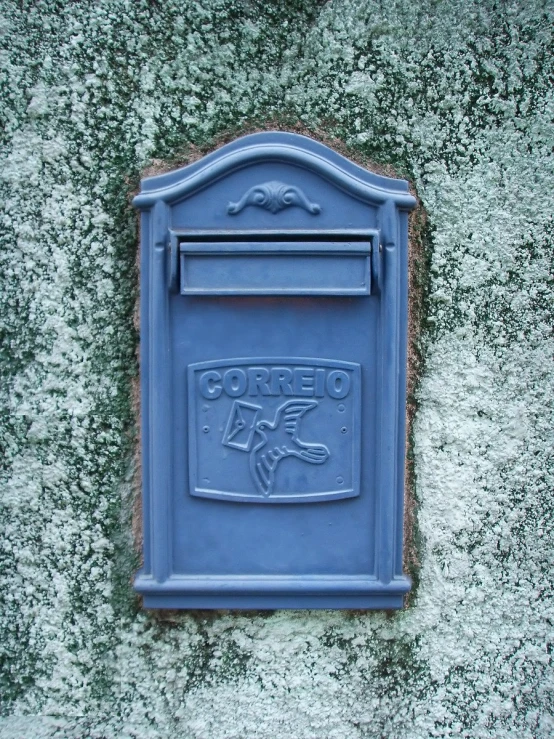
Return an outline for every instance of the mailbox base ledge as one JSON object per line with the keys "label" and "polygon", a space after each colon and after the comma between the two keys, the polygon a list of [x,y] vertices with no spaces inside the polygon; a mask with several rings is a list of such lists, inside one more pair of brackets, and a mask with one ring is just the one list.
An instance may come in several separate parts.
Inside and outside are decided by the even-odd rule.
{"label": "mailbox base ledge", "polygon": [[142,594],[144,607],[148,609],[229,609],[234,610],[283,609],[401,609],[404,604],[404,596],[409,590],[412,582],[406,577],[396,578],[386,585],[379,581],[366,578],[356,578],[350,581],[311,578],[302,584],[300,579],[295,582],[288,578],[286,583],[268,582],[264,588],[258,580],[257,587],[239,578],[229,580],[223,584],[221,580],[211,583],[207,579],[200,585],[197,581],[193,583],[184,578],[171,578],[162,584],[147,576],[139,577],[135,582],[135,589]]}
{"label": "mailbox base ledge", "polygon": [[390,595],[343,596],[339,597],[335,595],[331,597],[324,595],[318,596],[213,596],[209,597],[202,595],[197,596],[191,595],[184,596],[170,595],[143,595],[143,606],[147,609],[214,610],[266,610],[289,609],[326,609],[397,610],[404,607],[404,596],[396,594]]}

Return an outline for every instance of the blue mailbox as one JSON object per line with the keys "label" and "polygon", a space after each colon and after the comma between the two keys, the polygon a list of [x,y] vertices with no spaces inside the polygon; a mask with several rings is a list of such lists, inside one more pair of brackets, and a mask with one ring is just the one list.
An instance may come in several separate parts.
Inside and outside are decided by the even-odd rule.
{"label": "blue mailbox", "polygon": [[248,135],[177,171],[145,179],[134,203],[141,213],[141,356],[144,564],[134,583],[147,608],[400,608],[411,583],[402,572],[408,213],[415,204],[406,182],[372,174],[316,141],[292,133],[273,132]]}

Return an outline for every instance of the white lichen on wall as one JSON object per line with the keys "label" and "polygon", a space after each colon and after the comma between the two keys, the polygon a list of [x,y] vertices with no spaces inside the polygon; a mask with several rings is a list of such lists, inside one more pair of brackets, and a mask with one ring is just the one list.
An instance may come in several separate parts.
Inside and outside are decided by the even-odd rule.
{"label": "white lichen on wall", "polygon": [[[8,738],[205,739],[426,739],[431,736],[476,739],[543,739],[554,735],[552,644],[553,602],[552,475],[552,270],[554,191],[553,4],[547,0],[503,2],[460,0],[332,0],[326,4],[309,0],[186,0],[2,1],[0,14],[2,115],[1,344],[1,557],[0,736]],[[142,611],[129,583],[137,564],[130,535],[130,471],[134,434],[131,382],[137,374],[133,314],[136,292],[136,220],[128,199],[149,159],[176,157],[191,144],[202,148],[223,131],[270,120],[297,121],[339,137],[361,152],[410,176],[428,213],[429,313],[420,338],[425,362],[413,435],[420,569],[411,606],[401,613],[293,612],[156,616]]]}

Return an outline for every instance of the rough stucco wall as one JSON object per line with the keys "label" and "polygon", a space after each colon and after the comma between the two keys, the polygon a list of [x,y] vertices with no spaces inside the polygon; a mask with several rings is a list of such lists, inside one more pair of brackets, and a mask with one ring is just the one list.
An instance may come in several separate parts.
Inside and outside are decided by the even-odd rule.
{"label": "rough stucco wall", "polygon": [[[0,553],[2,738],[68,738],[301,739],[425,739],[435,737],[538,739],[554,735],[552,648],[552,368],[553,126],[552,3],[454,0],[337,0],[326,3],[258,0],[43,2],[1,3],[2,188],[0,441],[3,448]],[[131,383],[137,372],[132,314],[136,293],[136,221],[127,199],[148,159],[178,156],[189,144],[203,147],[224,130],[278,117],[326,130],[377,161],[392,164],[412,179],[427,211],[430,290],[422,346],[425,361],[413,434],[420,570],[411,606],[401,613],[291,612],[228,614],[178,614],[165,619],[141,611],[129,584],[137,562],[130,539],[133,424]]]}

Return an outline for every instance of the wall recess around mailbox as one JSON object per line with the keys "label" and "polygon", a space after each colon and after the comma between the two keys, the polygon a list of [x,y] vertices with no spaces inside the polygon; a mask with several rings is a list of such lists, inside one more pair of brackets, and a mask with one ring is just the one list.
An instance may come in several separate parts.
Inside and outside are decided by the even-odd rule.
{"label": "wall recess around mailbox", "polygon": [[405,182],[372,174],[323,145],[300,135],[274,132],[245,136],[181,170],[144,180],[135,204],[141,211],[141,326],[144,564],[134,583],[149,608],[399,608],[411,584],[402,571],[408,212],[416,204]]}

